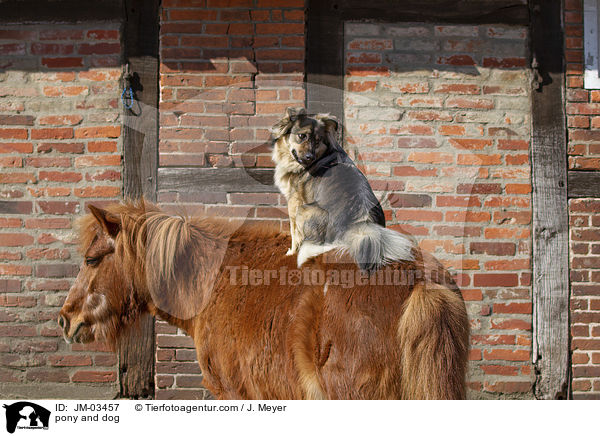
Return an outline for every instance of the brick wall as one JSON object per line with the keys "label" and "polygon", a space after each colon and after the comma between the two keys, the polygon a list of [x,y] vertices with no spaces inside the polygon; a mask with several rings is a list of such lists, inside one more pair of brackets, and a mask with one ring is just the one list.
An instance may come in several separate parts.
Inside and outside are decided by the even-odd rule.
{"label": "brick wall", "polygon": [[[267,132],[288,106],[304,106],[304,63],[305,49],[304,0],[163,0],[160,35],[160,118],[159,167],[195,166],[200,167],[272,167]],[[277,193],[248,194],[205,191],[199,186],[192,191],[159,192],[158,201],[168,208],[185,208],[189,213],[216,214],[238,219],[278,220],[283,228],[288,227],[284,199]],[[201,377],[191,339],[167,324],[157,322],[157,399],[204,398],[207,394],[201,387]]]}
{"label": "brick wall", "polygon": [[[600,243],[600,233],[598,229],[600,222],[600,199],[574,199],[569,201],[570,227],[571,312],[573,399],[600,399]],[[565,40],[567,68],[566,82],[569,170],[600,171],[600,148],[598,144],[600,137],[600,90],[587,90],[583,88],[583,12],[581,0],[567,0],[565,4]]]}
{"label": "brick wall", "polygon": [[453,271],[463,291],[471,321],[471,342],[469,384],[471,398],[530,398],[533,378],[530,362],[532,309],[530,279],[531,213],[529,149],[530,123],[529,73],[526,67],[527,29],[522,27],[412,24],[383,24],[347,23],[345,27],[346,90],[345,111],[349,147],[353,148],[378,197],[383,199],[388,225],[415,235],[423,248],[433,253]]}
{"label": "brick wall", "polygon": [[120,198],[121,190],[121,132],[118,105],[120,69],[119,24],[57,25],[0,26],[0,338],[0,390],[4,397],[113,398],[117,390],[114,354],[107,353],[101,343],[88,346],[66,344],[56,323],[57,316],[81,260],[74,244],[72,225],[77,215],[83,213],[88,203]]}

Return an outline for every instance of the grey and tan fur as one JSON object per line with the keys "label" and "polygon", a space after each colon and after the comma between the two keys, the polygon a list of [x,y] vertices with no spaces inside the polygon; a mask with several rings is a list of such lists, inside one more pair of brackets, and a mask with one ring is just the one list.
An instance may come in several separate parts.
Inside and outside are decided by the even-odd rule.
{"label": "grey and tan fur", "polygon": [[271,129],[274,148],[272,157],[275,164],[275,184],[287,199],[292,243],[288,255],[298,253],[298,265],[319,254],[333,249],[348,251],[362,270],[373,270],[390,261],[413,260],[413,244],[408,237],[386,228],[383,211],[367,180],[337,141],[337,120],[326,113],[309,117],[303,109],[287,108],[285,116]]}

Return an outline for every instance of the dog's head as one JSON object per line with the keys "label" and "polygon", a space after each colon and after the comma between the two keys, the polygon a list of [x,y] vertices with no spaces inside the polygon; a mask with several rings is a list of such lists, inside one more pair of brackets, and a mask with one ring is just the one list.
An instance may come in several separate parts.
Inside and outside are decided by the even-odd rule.
{"label": "dog's head", "polygon": [[277,165],[286,165],[292,170],[300,170],[308,167],[325,155],[329,148],[336,144],[336,138],[338,123],[335,118],[327,114],[318,114],[314,116],[308,116],[304,109],[288,108],[284,117],[270,129],[271,134],[274,144],[273,159]]}

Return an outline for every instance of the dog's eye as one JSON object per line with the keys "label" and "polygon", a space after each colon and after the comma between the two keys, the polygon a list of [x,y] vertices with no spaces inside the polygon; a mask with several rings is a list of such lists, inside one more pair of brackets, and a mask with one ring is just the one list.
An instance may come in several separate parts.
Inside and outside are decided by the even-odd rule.
{"label": "dog's eye", "polygon": [[86,265],[91,266],[97,266],[100,262],[101,258],[99,257],[86,257],[85,260]]}
{"label": "dog's eye", "polygon": [[298,140],[303,141],[305,141],[307,139],[307,135],[303,133],[301,133],[297,135]]}

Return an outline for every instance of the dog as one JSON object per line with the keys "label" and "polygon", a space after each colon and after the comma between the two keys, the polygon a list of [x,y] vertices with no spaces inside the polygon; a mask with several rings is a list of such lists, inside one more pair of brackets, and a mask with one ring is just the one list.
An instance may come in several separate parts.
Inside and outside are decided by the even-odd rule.
{"label": "dog", "polygon": [[384,213],[366,178],[337,141],[338,123],[335,118],[327,114],[308,115],[304,109],[288,108],[284,117],[270,129],[273,146],[272,158],[275,164],[274,183],[287,199],[292,243],[287,255],[298,254],[298,267],[308,259],[332,249],[348,251],[360,268],[366,271],[372,271],[391,261],[413,260],[413,243],[407,236],[385,228]]}

